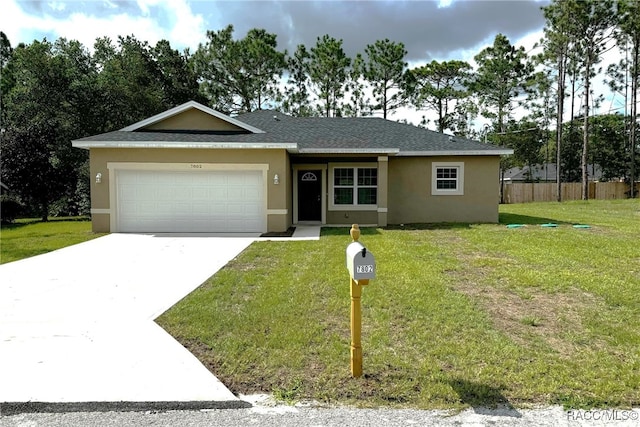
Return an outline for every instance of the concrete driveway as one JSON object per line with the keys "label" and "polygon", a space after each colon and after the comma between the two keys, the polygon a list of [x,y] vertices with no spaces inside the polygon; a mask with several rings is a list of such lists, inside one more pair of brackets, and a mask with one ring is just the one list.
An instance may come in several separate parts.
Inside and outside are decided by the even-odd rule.
{"label": "concrete driveway", "polygon": [[190,353],[152,320],[193,290],[254,241],[254,237],[236,237],[113,234],[39,256],[0,266],[0,402],[191,402],[200,401],[217,402],[220,407],[242,403]]}

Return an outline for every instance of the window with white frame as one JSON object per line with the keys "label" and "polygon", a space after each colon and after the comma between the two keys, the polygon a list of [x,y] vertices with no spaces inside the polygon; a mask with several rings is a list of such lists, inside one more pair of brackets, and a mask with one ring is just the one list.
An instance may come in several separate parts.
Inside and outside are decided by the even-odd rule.
{"label": "window with white frame", "polygon": [[464,162],[434,162],[432,165],[432,195],[464,195]]}
{"label": "window with white frame", "polygon": [[330,169],[332,201],[331,207],[335,209],[347,208],[374,208],[377,204],[377,188],[378,182],[377,167],[365,166],[339,165],[335,165]]}

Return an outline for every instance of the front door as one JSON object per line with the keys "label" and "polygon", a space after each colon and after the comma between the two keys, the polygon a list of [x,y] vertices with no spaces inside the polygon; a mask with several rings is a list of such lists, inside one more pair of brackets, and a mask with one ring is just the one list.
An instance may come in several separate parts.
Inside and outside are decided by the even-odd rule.
{"label": "front door", "polygon": [[321,180],[322,170],[300,170],[297,177],[298,191],[298,221],[321,221],[322,199],[322,184]]}

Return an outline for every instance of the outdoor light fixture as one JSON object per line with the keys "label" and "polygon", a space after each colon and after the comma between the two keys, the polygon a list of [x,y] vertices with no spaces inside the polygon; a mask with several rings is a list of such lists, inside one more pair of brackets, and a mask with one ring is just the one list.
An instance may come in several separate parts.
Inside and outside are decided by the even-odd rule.
{"label": "outdoor light fixture", "polygon": [[276,185],[280,184],[279,183],[279,178],[278,174],[275,174],[273,179],[273,183]]}
{"label": "outdoor light fixture", "polygon": [[102,175],[101,173],[97,173],[95,179],[96,184],[100,184],[101,183]]}

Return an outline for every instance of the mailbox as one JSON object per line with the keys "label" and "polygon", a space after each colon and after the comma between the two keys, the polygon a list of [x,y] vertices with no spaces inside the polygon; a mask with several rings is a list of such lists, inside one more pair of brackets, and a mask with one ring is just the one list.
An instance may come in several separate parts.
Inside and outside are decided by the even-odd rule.
{"label": "mailbox", "polygon": [[346,253],[346,264],[352,279],[356,280],[375,279],[375,270],[376,270],[374,257],[360,242],[353,242],[347,246]]}

